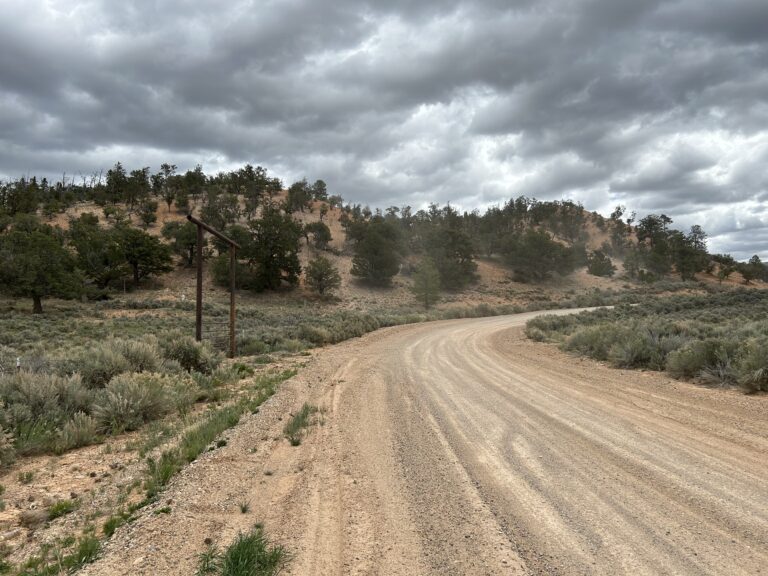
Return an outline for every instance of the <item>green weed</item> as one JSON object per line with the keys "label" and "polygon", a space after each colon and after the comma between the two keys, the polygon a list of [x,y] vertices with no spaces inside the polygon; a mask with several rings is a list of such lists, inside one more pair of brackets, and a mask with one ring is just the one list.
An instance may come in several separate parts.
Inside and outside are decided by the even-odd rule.
{"label": "green weed", "polygon": [[215,546],[211,546],[198,557],[198,575],[237,576],[268,576],[277,574],[288,560],[285,550],[280,546],[274,546],[270,545],[261,528],[257,526],[251,532],[238,534],[234,542],[222,552],[218,551]]}
{"label": "green weed", "polygon": [[311,418],[319,409],[306,403],[302,407],[289,421],[284,428],[284,433],[292,446],[299,446],[306,429],[312,424]]}

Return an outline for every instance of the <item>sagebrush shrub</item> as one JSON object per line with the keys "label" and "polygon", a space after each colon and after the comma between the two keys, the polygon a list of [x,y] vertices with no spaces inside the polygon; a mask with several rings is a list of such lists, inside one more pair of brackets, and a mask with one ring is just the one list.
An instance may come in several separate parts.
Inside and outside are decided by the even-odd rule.
{"label": "sagebrush shrub", "polygon": [[207,374],[211,373],[221,362],[221,358],[207,344],[198,342],[194,338],[178,333],[168,333],[159,338],[160,347],[164,358],[178,362],[186,371],[195,371]]}
{"label": "sagebrush shrub", "polygon": [[330,331],[322,326],[306,324],[302,324],[299,328],[299,338],[316,345],[323,345],[332,342],[332,336]]}
{"label": "sagebrush shrub", "polygon": [[58,378],[57,385],[59,395],[58,400],[62,410],[67,415],[73,415],[79,412],[86,413],[90,412],[95,396],[94,391],[90,390],[83,384],[81,376],[78,373],[72,376],[63,378]]}
{"label": "sagebrush shrub", "polygon": [[98,423],[95,418],[82,412],[76,412],[69,420],[65,422],[59,434],[59,440],[57,448],[59,452],[81,447],[96,443],[98,440]]}
{"label": "sagebrush shrub", "polygon": [[141,340],[134,339],[130,340],[118,339],[112,340],[109,344],[117,351],[124,356],[130,365],[131,372],[156,372],[160,369],[162,361],[156,337],[149,336]]}
{"label": "sagebrush shrub", "polygon": [[768,339],[750,340],[738,365],[738,382],[747,392],[768,391]]}
{"label": "sagebrush shrub", "polygon": [[120,351],[115,347],[113,342],[107,342],[90,349],[81,351],[71,365],[71,370],[80,374],[84,383],[91,388],[104,388],[110,380],[116,376],[131,370],[131,364]]}
{"label": "sagebrush shrub", "polygon": [[709,339],[693,341],[670,353],[666,362],[666,369],[673,377],[690,379],[701,375],[703,371],[710,370],[716,373],[719,367],[724,368],[736,354],[738,343],[734,341],[730,342],[722,339],[713,338]]}
{"label": "sagebrush shrub", "polygon": [[[624,341],[627,337],[626,331],[620,327],[606,324],[594,326],[589,326],[579,329],[569,336],[563,344],[563,348],[568,351],[573,351],[600,360],[608,360],[611,348],[615,345],[617,341]],[[532,326],[531,329],[536,328],[536,326]]]}
{"label": "sagebrush shrub", "polygon": [[528,338],[534,341],[539,342],[543,342],[547,340],[547,336],[545,332],[538,328],[531,326],[527,326],[525,329],[525,333]]}
{"label": "sagebrush shrub", "polygon": [[163,378],[165,389],[170,403],[174,410],[181,416],[187,415],[200,394],[200,389],[193,378],[176,375],[165,375]]}
{"label": "sagebrush shrub", "polygon": [[23,371],[15,374],[0,377],[0,398],[14,415],[14,419],[33,420],[40,418],[46,418],[59,421],[62,413],[59,404],[59,389],[62,378],[54,375],[39,374]]}
{"label": "sagebrush shrub", "polygon": [[114,433],[135,430],[144,423],[155,419],[169,412],[171,405],[163,385],[162,378],[155,374],[147,373],[139,374],[121,374],[112,379],[105,388],[101,396],[96,402],[93,409],[93,414],[101,427]]}

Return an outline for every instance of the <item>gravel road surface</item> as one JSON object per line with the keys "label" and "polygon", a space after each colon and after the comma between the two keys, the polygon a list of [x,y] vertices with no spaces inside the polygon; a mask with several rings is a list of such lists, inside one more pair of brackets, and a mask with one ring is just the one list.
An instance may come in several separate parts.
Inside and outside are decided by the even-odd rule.
{"label": "gravel road surface", "polygon": [[[227,446],[201,459],[180,475],[166,494],[174,509],[170,515],[147,515],[120,530],[107,546],[104,557],[84,572],[90,574],[191,574],[206,536],[226,543],[250,522],[264,521],[268,534],[292,553],[285,573],[297,575],[375,574],[388,575],[451,574],[471,575],[514,574],[611,575],[714,574],[731,575],[768,573],[768,397],[695,387],[654,373],[623,371],[564,355],[552,346],[527,342],[520,329],[532,313],[512,316],[433,323],[387,329],[350,342],[317,351],[301,374],[230,434]],[[307,401],[323,407],[322,421],[299,447],[290,447],[280,434],[286,413]],[[240,515],[236,504],[247,498],[253,512]]]}

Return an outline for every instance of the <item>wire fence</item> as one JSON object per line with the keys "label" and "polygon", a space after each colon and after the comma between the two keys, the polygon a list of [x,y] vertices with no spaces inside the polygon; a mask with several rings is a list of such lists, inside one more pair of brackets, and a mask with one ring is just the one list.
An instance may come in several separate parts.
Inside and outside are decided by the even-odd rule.
{"label": "wire fence", "polygon": [[[219,317],[203,318],[202,329],[202,339],[210,344],[212,348],[226,353],[229,349],[229,316],[224,317]],[[236,327],[237,325],[237,317],[236,319]]]}

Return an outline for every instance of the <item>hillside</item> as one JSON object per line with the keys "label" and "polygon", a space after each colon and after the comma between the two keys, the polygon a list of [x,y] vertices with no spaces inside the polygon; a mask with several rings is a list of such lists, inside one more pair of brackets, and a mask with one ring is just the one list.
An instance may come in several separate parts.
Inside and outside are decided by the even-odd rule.
{"label": "hillside", "polygon": [[[477,280],[462,291],[453,293],[444,291],[441,297],[441,307],[449,307],[483,304],[494,306],[508,304],[526,307],[536,302],[557,301],[592,293],[596,290],[620,293],[639,288],[625,277],[622,257],[613,257],[617,270],[613,277],[602,277],[591,275],[582,267],[564,276],[557,275],[545,281],[532,284],[515,281],[511,269],[497,258],[477,257]],[[407,257],[400,273],[395,276],[390,287],[383,289],[368,286],[351,275],[353,250],[342,222],[344,211],[343,207],[328,207],[328,212],[322,219],[330,229],[332,239],[329,243],[329,250],[322,252],[340,271],[342,282],[334,301],[328,302],[329,306],[355,309],[376,308],[397,308],[414,301],[411,291],[412,277],[407,272],[418,261],[418,257]],[[141,290],[140,294],[147,297],[174,298],[193,298],[195,280],[194,271],[179,265],[175,271],[156,279]],[[610,232],[596,223],[603,218],[583,209],[583,223],[578,233],[580,240],[589,251],[598,250],[610,241]],[[71,219],[86,213],[95,214],[103,226],[111,225],[102,207],[92,202],[81,202],[47,220],[51,224],[66,230]],[[293,301],[313,298],[302,277],[298,289],[290,293],[264,293],[256,295],[241,290],[240,297],[249,301]],[[150,234],[160,238],[163,225],[168,222],[185,222],[186,213],[159,203],[156,212],[156,222],[145,229]],[[720,283],[714,274],[697,273],[695,280],[712,285],[733,286],[744,285],[744,279],[736,270]],[[295,211],[292,217],[303,224],[321,221],[320,209],[324,202],[312,201],[305,211]],[[302,269],[320,252],[302,241],[299,255]],[[206,274],[206,291],[221,294],[226,289],[216,286]],[[131,224],[138,227],[141,223],[137,214],[126,210]],[[276,202],[286,201],[287,190],[273,195]],[[199,203],[192,206],[192,214],[201,218]],[[237,201],[242,209],[245,204],[245,199],[241,195]],[[566,246],[573,244],[561,238],[555,239]],[[630,233],[631,241],[637,242],[634,231]],[[674,283],[676,277],[671,273],[668,279]],[[244,225],[245,219],[241,217],[238,222]]]}

